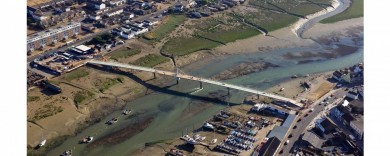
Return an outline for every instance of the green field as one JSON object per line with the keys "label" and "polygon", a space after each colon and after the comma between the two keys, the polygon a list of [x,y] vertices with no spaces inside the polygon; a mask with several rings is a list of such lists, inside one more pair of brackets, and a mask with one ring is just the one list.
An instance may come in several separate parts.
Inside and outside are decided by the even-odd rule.
{"label": "green field", "polygon": [[257,11],[253,11],[237,13],[244,18],[250,23],[258,26],[264,29],[268,32],[274,31],[276,30],[290,25],[297,21],[299,18],[303,18],[308,15],[322,10],[331,5],[331,0],[309,0],[311,1],[305,0],[301,1],[291,0],[274,1],[258,0],[250,0],[249,5],[257,9]]}
{"label": "green field", "polygon": [[325,19],[319,22],[322,23],[333,23],[335,22],[344,20],[349,19],[360,17],[364,16],[364,1],[362,0],[352,0],[352,4],[351,5],[348,9],[341,13],[326,19]]}
{"label": "green field", "polygon": [[162,48],[162,51],[170,53],[179,56],[185,55],[196,51],[203,50],[212,49],[220,45],[223,45],[237,40],[246,38],[254,36],[261,33],[259,31],[249,26],[244,25],[240,20],[232,16],[226,15],[227,16],[209,18],[206,20],[202,20],[196,21],[194,25],[185,26],[189,29],[195,30],[193,34],[183,35],[183,37],[178,37],[170,39]]}
{"label": "green field", "polygon": [[74,80],[75,79],[79,79],[79,78],[87,76],[89,74],[85,69],[81,68],[77,69],[68,73],[65,74],[64,79],[68,81]]}
{"label": "green field", "polygon": [[141,58],[140,58],[133,63],[129,63],[132,64],[134,64],[147,67],[153,67],[157,65],[162,63],[170,61],[169,60],[169,58],[159,55],[154,54],[150,54],[145,56]]}
{"label": "green field", "polygon": [[145,41],[148,42],[157,42],[164,38],[165,36],[171,32],[179,25],[183,23],[187,18],[183,15],[172,15],[167,17],[168,18],[166,22],[161,24],[158,28],[150,32],[143,35],[143,39],[147,40]]}
{"label": "green field", "polygon": [[134,48],[130,49],[126,48],[120,48],[122,49],[118,49],[118,50],[111,53],[111,59],[118,61],[118,59],[122,58],[126,58],[140,53],[141,51],[140,49]]}
{"label": "green field", "polygon": [[74,101],[77,108],[83,101],[84,101],[89,98],[93,96],[94,94],[88,91],[83,90],[85,91],[80,91],[75,94],[74,97]]}
{"label": "green field", "polygon": [[99,88],[98,86],[100,92],[103,92],[115,85],[119,83],[123,82],[123,78],[121,77],[122,78],[111,79],[107,79],[104,81],[103,81],[99,84]]}

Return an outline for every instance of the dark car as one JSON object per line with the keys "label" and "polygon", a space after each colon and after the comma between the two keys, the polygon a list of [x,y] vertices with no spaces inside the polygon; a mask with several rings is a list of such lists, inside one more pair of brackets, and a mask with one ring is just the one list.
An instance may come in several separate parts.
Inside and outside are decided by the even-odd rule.
{"label": "dark car", "polygon": [[301,121],[301,117],[300,120],[299,118],[297,122],[300,122]]}
{"label": "dark car", "polygon": [[298,128],[297,127],[296,124],[293,128],[294,129]]}
{"label": "dark car", "polygon": [[293,137],[293,134],[291,134],[287,137],[289,138]]}
{"label": "dark car", "polygon": [[309,114],[305,114],[304,117],[307,117],[308,115]]}
{"label": "dark car", "polygon": [[278,153],[281,154],[283,153],[283,149],[280,149],[282,150]]}

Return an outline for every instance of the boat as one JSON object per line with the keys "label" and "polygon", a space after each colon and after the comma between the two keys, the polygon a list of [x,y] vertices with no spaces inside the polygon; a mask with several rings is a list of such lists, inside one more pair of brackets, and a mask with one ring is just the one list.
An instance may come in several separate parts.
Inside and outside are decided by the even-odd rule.
{"label": "boat", "polygon": [[190,138],[188,138],[188,140],[186,142],[187,144],[196,145],[197,143],[194,139]]}
{"label": "boat", "polygon": [[131,108],[130,110],[124,109],[126,110],[123,110],[122,114],[125,115],[127,115],[131,113],[132,112]]}
{"label": "boat", "polygon": [[290,77],[292,78],[298,78],[298,76],[297,75],[293,75],[293,76]]}
{"label": "boat", "polygon": [[107,121],[106,124],[110,125],[115,123],[119,120],[116,118],[112,118],[112,119]]}
{"label": "boat", "polygon": [[63,152],[60,156],[71,156],[72,154],[72,150],[67,150]]}
{"label": "boat", "polygon": [[41,147],[45,145],[46,141],[46,139],[43,139],[38,145],[38,147]]}
{"label": "boat", "polygon": [[91,136],[87,136],[87,137],[80,141],[80,143],[90,143],[93,139],[93,137]]}
{"label": "boat", "polygon": [[206,122],[205,122],[203,126],[204,128],[208,128],[209,129],[214,130],[214,126]]}
{"label": "boat", "polygon": [[216,138],[212,140],[211,143],[214,144],[218,141],[217,140]]}

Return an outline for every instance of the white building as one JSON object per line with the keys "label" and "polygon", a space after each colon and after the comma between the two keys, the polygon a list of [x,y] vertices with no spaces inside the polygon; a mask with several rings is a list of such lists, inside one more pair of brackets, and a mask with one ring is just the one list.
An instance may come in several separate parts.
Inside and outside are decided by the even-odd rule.
{"label": "white building", "polygon": [[134,34],[132,33],[126,33],[124,31],[121,35],[121,37],[125,39],[129,39],[134,38]]}
{"label": "white building", "polygon": [[112,10],[106,13],[107,16],[109,17],[121,14],[122,12],[123,14],[123,9],[114,9],[116,10]]}
{"label": "white building", "polygon": [[100,15],[90,15],[89,18],[93,20],[100,20],[101,19]]}
{"label": "white building", "polygon": [[92,8],[99,10],[106,8],[106,5],[103,3],[98,2],[94,1],[90,1],[90,3],[89,1],[87,5]]}
{"label": "white building", "polygon": [[125,4],[125,0],[112,0],[109,2],[110,6],[119,6]]}

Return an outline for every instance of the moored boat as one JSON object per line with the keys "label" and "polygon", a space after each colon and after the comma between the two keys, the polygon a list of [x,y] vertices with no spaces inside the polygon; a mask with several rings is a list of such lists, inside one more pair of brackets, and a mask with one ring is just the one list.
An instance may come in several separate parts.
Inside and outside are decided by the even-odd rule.
{"label": "moored boat", "polygon": [[118,120],[117,118],[112,118],[112,119],[107,121],[106,124],[110,125],[115,123],[119,121]]}
{"label": "moored boat", "polygon": [[90,143],[93,139],[93,137],[92,136],[88,136],[86,137],[80,141],[81,144],[86,143]]}

